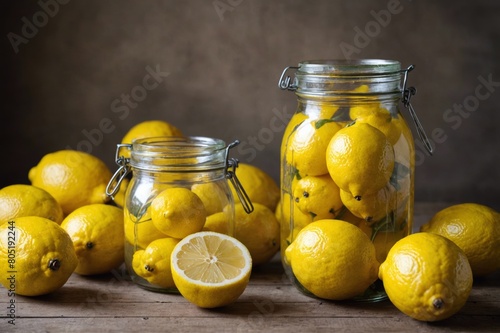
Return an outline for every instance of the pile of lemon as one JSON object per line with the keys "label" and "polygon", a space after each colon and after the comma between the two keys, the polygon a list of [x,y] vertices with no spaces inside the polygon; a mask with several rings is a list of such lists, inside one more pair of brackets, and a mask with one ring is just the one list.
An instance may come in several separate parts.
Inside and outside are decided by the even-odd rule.
{"label": "pile of lemon", "polygon": [[[313,105],[314,112],[296,112],[286,128],[281,148],[283,195],[277,215],[282,222],[282,247],[284,262],[304,291],[318,297],[331,300],[351,299],[361,295],[378,279],[382,281],[389,299],[404,313],[418,320],[431,321],[445,319],[457,312],[465,303],[471,291],[473,276],[482,276],[500,269],[500,214],[488,207],[471,203],[452,206],[436,214],[418,233],[408,236],[408,202],[413,194],[409,173],[414,168],[411,156],[411,133],[400,116],[392,114],[378,103],[371,105],[356,105],[343,109],[330,105]],[[379,223],[390,219],[395,227],[389,230],[375,231]],[[360,86],[358,90],[366,92],[367,86]],[[336,119],[338,112],[342,113],[342,120]],[[322,119],[312,119],[310,115],[318,116]],[[293,215],[293,224],[288,223]]]}
{"label": "pile of lemon", "polygon": [[[0,189],[0,282],[6,286],[8,272],[16,272],[16,294],[33,296],[50,293],[62,287],[72,274],[93,275],[107,273],[124,262],[124,239],[137,236],[143,249],[135,252],[133,264],[137,273],[154,284],[176,286],[183,295],[197,305],[205,307],[221,306],[236,300],[247,285],[252,267],[269,261],[279,250],[279,224],[274,214],[280,196],[278,186],[270,176],[256,166],[240,163],[237,174],[254,205],[254,212],[247,214],[240,203],[236,204],[235,238],[225,235],[227,222],[224,214],[212,214],[216,209],[211,201],[210,184],[195,185],[191,189],[179,188],[169,189],[157,197],[151,208],[151,215],[156,222],[153,226],[154,230],[142,230],[140,235],[132,234],[123,209],[128,180],[124,181],[113,203],[106,195],[105,190],[112,174],[104,162],[91,154],[73,150],[62,150],[45,155],[27,174],[32,185],[16,184]],[[131,128],[123,138],[122,143],[129,143],[134,139],[158,136],[182,136],[181,131],[167,122],[155,120],[140,123]],[[197,270],[189,269],[185,263],[193,261],[192,255],[197,256]],[[169,216],[164,214],[169,205],[175,208]],[[189,210],[190,220],[182,219],[185,211]],[[195,246],[197,253],[190,253]]]}
{"label": "pile of lemon", "polygon": [[123,211],[118,207],[106,204],[108,200],[104,190],[111,176],[109,169],[99,158],[86,153],[69,150],[63,150],[45,155],[38,164],[30,170],[28,175],[31,185],[15,184],[0,189],[0,268],[4,284],[3,275],[14,271],[16,284],[15,293],[20,295],[35,296],[50,293],[64,285],[73,272],[83,275],[103,274],[120,265],[123,260]]}
{"label": "pile of lemon", "polygon": [[[302,285],[318,297],[335,300],[347,299],[359,294],[378,278],[382,280],[389,299],[404,313],[418,320],[432,321],[444,319],[456,313],[465,303],[471,290],[473,276],[484,276],[500,269],[500,213],[482,205],[469,203],[453,206],[440,211],[417,233],[400,239],[380,257],[365,230],[349,222],[325,218],[305,222],[285,251],[285,259]],[[16,184],[0,189],[0,282],[6,286],[9,272],[16,271],[16,294],[34,296],[50,293],[62,287],[73,273],[84,275],[104,274],[121,265],[124,260],[124,240],[130,242],[128,228],[131,222],[124,217],[123,205],[127,183],[123,184],[113,204],[104,192],[112,174],[103,161],[92,155],[77,151],[65,150],[45,155],[29,172],[30,185]],[[208,194],[211,188],[168,188],[156,197],[149,210],[153,228],[134,235],[141,243],[133,258],[134,271],[150,282],[162,286],[175,286],[186,299],[201,307],[219,307],[235,301],[244,291],[249,281],[252,267],[269,261],[280,250],[280,223],[287,220],[277,184],[262,169],[241,162],[236,173],[256,209],[248,215],[240,203],[235,203],[235,237],[226,235],[224,214],[217,214]],[[134,126],[124,139],[124,143],[139,137],[182,135],[178,129],[163,121],[148,121]],[[316,188],[330,189],[332,181],[331,177],[302,178],[296,185],[299,191],[314,193]],[[298,210],[309,211],[338,210],[347,200],[339,196],[339,206],[327,207],[313,200],[300,200]],[[360,188],[346,188],[350,193],[367,198],[366,188],[375,185],[367,183]],[[190,223],[184,223],[185,211],[189,211]],[[361,121],[357,126],[365,131]]]}
{"label": "pile of lemon", "polygon": [[315,296],[332,300],[340,300],[349,299],[362,293],[378,278],[382,280],[389,299],[400,310],[413,318],[424,321],[435,321],[447,318],[459,311],[465,304],[472,289],[473,277],[480,277],[500,270],[500,213],[486,206],[473,203],[466,203],[448,207],[439,212],[426,224],[421,227],[421,232],[415,233],[398,240],[388,252],[387,256],[381,263],[377,260],[375,246],[361,229],[345,220],[325,219],[313,222],[301,229],[296,238],[286,249],[285,257],[299,283]]}

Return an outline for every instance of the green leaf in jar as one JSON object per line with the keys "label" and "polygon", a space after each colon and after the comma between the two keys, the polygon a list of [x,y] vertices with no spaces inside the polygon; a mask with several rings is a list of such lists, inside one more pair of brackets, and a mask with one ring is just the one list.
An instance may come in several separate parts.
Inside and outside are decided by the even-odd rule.
{"label": "green leaf in jar", "polygon": [[400,190],[399,180],[403,179],[409,175],[410,171],[408,167],[398,162],[395,162],[393,171],[389,181],[390,183],[396,190]]}
{"label": "green leaf in jar", "polygon": [[350,107],[346,106],[341,106],[330,119],[336,122],[345,122],[353,120],[350,117]]}
{"label": "green leaf in jar", "polygon": [[329,119],[321,119],[317,121],[316,120],[315,127],[316,130],[321,128],[324,125],[328,123],[335,122],[335,120]]}
{"label": "green leaf in jar", "polygon": [[371,241],[373,241],[378,233],[379,232],[391,232],[396,231],[395,215],[393,210],[389,214],[380,220],[374,223],[370,226],[372,230]]}

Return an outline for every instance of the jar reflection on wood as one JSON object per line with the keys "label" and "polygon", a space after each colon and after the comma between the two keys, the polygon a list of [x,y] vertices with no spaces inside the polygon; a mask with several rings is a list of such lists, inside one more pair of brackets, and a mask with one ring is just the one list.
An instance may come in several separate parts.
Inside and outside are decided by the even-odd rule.
{"label": "jar reflection on wood", "polygon": [[[125,264],[133,282],[146,289],[160,292],[177,293],[170,271],[170,253],[181,238],[198,231],[209,230],[232,235],[234,227],[234,201],[229,185],[228,178],[233,184],[238,183],[234,173],[238,160],[228,158],[229,149],[239,143],[237,141],[227,146],[222,140],[202,137],[158,137],[134,140],[132,144],[117,145],[116,161],[120,167],[108,186],[108,196],[116,192],[121,180],[131,171],[132,177],[126,191],[124,209],[125,219]],[[120,152],[123,148],[130,150],[130,159],[123,158]]]}
{"label": "jar reflection on wood", "polygon": [[[387,60],[346,60],[340,61],[307,61],[299,63],[293,80],[285,74],[289,68],[285,69],[279,81],[280,88],[295,91],[298,100],[297,109],[285,130],[281,147],[281,204],[282,208],[281,241],[282,260],[286,273],[299,289],[308,294],[312,294],[299,284],[284,256],[286,248],[292,243],[302,228],[312,222],[323,219],[338,219],[350,222],[363,230],[374,244],[378,261],[382,262],[391,246],[398,240],[410,233],[412,227],[414,192],[414,141],[410,130],[400,112],[399,105],[404,92],[409,92],[404,99],[409,103],[409,96],[415,92],[406,89],[406,75],[409,70],[401,70],[399,62]],[[354,299],[369,301],[378,301],[386,298],[381,281],[376,281],[366,292]],[[351,142],[352,146],[346,147],[345,136],[360,135]],[[349,135],[343,128],[353,127]],[[381,145],[377,146],[374,141],[381,141]]]}

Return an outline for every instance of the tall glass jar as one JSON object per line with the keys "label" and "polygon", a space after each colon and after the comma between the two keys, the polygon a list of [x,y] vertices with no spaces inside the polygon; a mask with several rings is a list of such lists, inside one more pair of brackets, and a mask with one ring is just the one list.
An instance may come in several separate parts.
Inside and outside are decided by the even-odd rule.
{"label": "tall glass jar", "polygon": [[[228,150],[239,142],[227,145],[222,140],[203,137],[154,137],[135,140],[132,144],[121,144],[117,145],[116,160],[120,167],[109,183],[107,191],[110,196],[117,193],[120,183],[131,170],[132,176],[125,195],[124,213],[125,233],[125,264],[132,281],[145,289],[161,292],[178,293],[171,277],[170,266],[170,253],[177,242],[184,237],[197,231],[208,230],[232,235],[234,226],[234,202],[228,179],[238,184],[234,171],[237,165],[237,160],[228,158]],[[130,158],[124,158],[121,152],[122,148],[130,151]]]}
{"label": "tall glass jar", "polygon": [[[298,102],[297,109],[285,130],[281,147],[281,245],[282,261],[287,275],[301,291],[311,295],[297,280],[285,258],[285,250],[294,240],[301,229],[311,222],[324,219],[339,219],[352,223],[364,231],[375,245],[377,260],[382,263],[393,243],[410,233],[412,225],[414,194],[414,141],[410,130],[400,112],[399,105],[406,87],[402,88],[403,74],[405,86],[407,69],[402,71],[399,62],[387,60],[342,60],[338,61],[307,61],[299,63],[293,80],[285,75],[290,66],[284,71],[279,83],[280,88],[295,91]],[[384,141],[394,154],[394,162],[390,165],[376,165],[366,174],[338,165],[347,162],[332,155],[335,148],[327,148],[337,132],[350,126],[367,126],[376,131],[379,139]],[[378,302],[386,297],[381,281],[377,281],[367,290],[353,299]],[[371,161],[353,153],[359,164],[369,166]],[[372,139],[359,138],[363,142],[352,150],[363,152],[363,145]]]}

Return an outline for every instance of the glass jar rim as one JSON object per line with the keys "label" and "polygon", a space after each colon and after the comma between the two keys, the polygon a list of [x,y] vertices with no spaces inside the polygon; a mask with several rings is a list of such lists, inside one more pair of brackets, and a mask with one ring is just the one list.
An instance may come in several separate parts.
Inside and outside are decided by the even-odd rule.
{"label": "glass jar rim", "polygon": [[298,75],[302,74],[309,75],[319,75],[323,74],[328,75],[334,74],[340,76],[384,74],[395,74],[401,72],[401,65],[399,61],[384,59],[324,59],[320,60],[309,60],[300,62],[297,73]]}
{"label": "glass jar rim", "polygon": [[[213,149],[216,150],[225,148],[226,144],[222,139],[199,136],[184,136],[180,137],[168,136],[156,136],[154,137],[149,137],[134,139],[132,142],[132,151],[139,149],[142,150],[148,150],[166,153],[177,154],[182,151],[176,149]],[[165,151],[166,148],[177,150],[175,151]]]}
{"label": "glass jar rim", "polygon": [[[341,59],[337,60],[315,60],[301,61],[296,69],[296,74],[292,86],[298,96],[306,98],[324,98],[328,97],[337,98],[339,97],[356,98],[361,96],[366,97],[396,99],[400,98],[402,90],[401,85],[401,80],[404,74],[399,61],[379,59],[353,59],[355,60]],[[366,89],[357,89],[362,86],[366,86]]]}
{"label": "glass jar rim", "polygon": [[227,147],[226,142],[220,139],[200,136],[171,137],[163,136],[158,137],[148,137],[133,140],[131,145],[130,164],[133,168],[162,171],[204,171],[225,168],[226,164]]}

